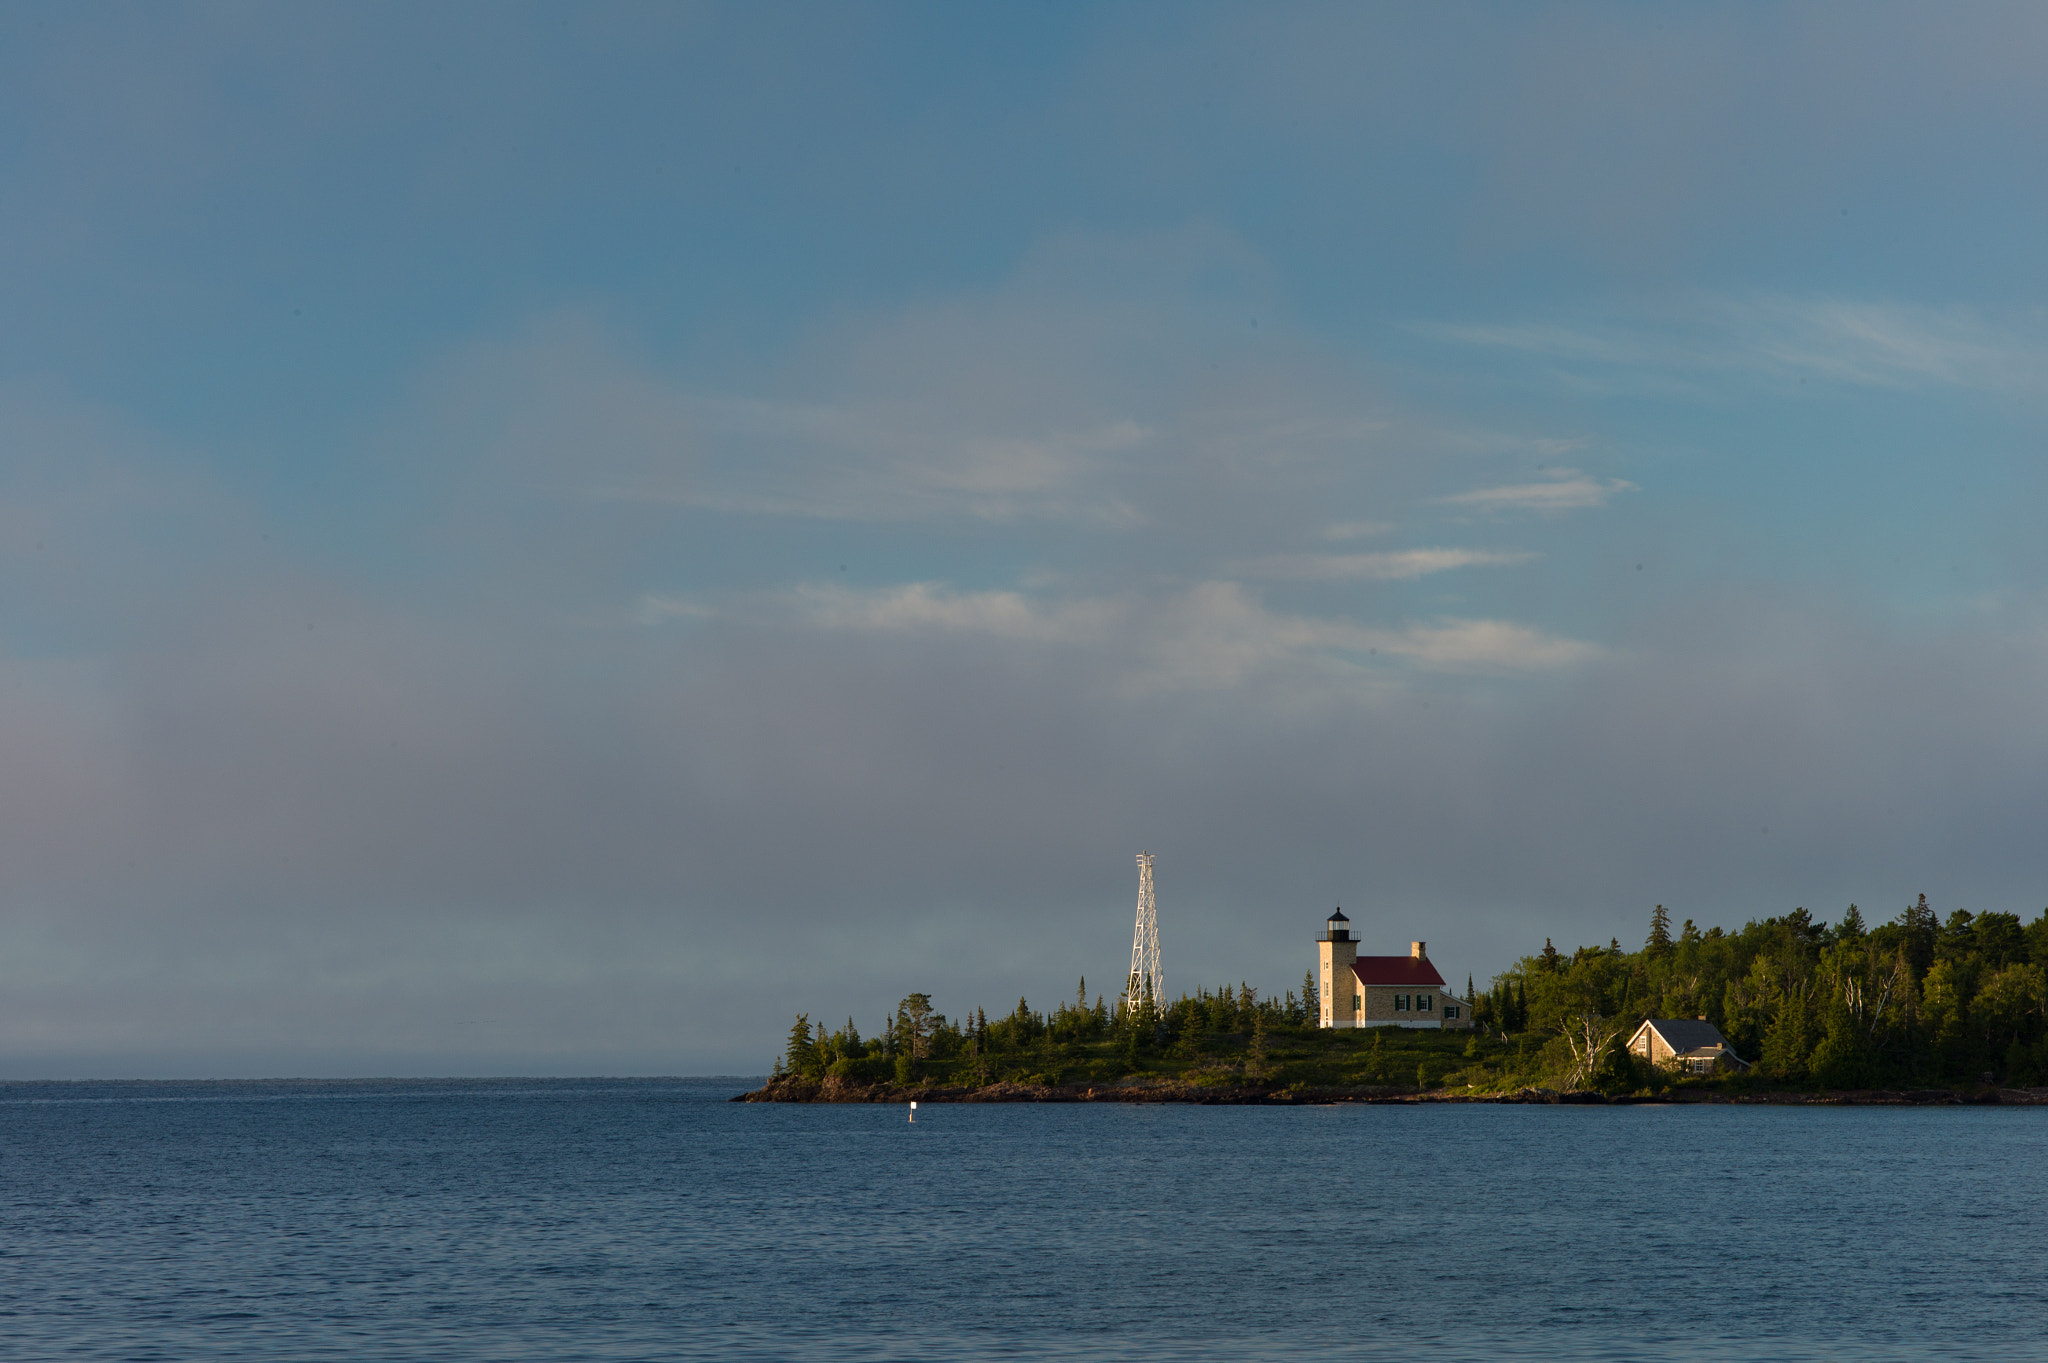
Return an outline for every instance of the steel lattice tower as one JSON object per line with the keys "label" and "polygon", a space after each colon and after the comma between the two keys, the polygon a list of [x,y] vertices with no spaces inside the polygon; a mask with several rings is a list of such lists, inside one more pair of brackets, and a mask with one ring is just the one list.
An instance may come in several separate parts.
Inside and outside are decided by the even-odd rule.
{"label": "steel lattice tower", "polygon": [[1163,1010],[1165,1003],[1160,957],[1156,899],[1154,885],[1154,857],[1148,852],[1141,852],[1136,859],[1141,873],[1130,969],[1126,993],[1128,1009],[1135,1011],[1146,1006],[1148,994],[1153,1011]]}

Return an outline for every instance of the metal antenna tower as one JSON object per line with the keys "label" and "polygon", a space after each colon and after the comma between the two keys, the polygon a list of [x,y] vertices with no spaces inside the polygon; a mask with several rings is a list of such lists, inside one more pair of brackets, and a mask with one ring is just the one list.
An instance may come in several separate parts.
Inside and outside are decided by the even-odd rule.
{"label": "metal antenna tower", "polygon": [[1148,852],[1141,852],[1137,857],[1140,879],[1130,970],[1126,992],[1128,1008],[1134,1012],[1146,1006],[1148,985],[1151,1005],[1155,1012],[1166,1007],[1160,961],[1156,897],[1154,887],[1154,857]]}

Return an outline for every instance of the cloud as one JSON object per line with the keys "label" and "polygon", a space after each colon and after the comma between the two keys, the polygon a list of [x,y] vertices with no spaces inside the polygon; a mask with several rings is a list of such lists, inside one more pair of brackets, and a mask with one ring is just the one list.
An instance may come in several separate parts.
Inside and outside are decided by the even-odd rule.
{"label": "cloud", "polygon": [[[1172,486],[1256,464],[1269,476],[1352,457],[1382,429],[1348,384],[1328,383],[1309,395],[1288,368],[1271,366],[1289,344],[1256,255],[1230,235],[1198,225],[1142,240],[1062,239],[1045,244],[996,285],[830,318],[791,343],[782,361],[721,384],[649,358],[601,316],[574,308],[536,319],[517,334],[476,342],[443,359],[424,380],[417,415],[390,438],[404,456],[423,462],[456,449],[475,453],[487,484],[609,504],[852,523],[1059,523],[1104,530],[1131,530]],[[1266,312],[1271,340],[1257,358],[1230,349],[1245,312]]]}
{"label": "cloud", "polygon": [[1549,515],[1574,510],[1604,507],[1615,493],[1634,490],[1636,485],[1620,479],[1600,479],[1582,474],[1575,470],[1556,470],[1544,481],[1482,488],[1437,499],[1440,504],[1490,513],[1526,512]]}
{"label": "cloud", "polygon": [[1575,667],[1599,657],[1605,651],[1593,644],[1554,635],[1529,626],[1497,620],[1444,620],[1425,626],[1410,626],[1385,648],[1429,667],[1447,670],[1478,669],[1539,670]]}
{"label": "cloud", "polygon": [[1727,330],[1755,365],[1770,371],[1811,376],[1855,386],[1897,388],[1940,386],[1988,390],[2037,389],[2048,376],[2048,344],[1990,324],[1969,310],[1914,307],[1887,302],[1820,297],[1800,299],[1764,298],[1721,305]]}
{"label": "cloud", "polygon": [[1105,462],[1141,449],[1151,434],[1130,418],[1108,420],[1090,428],[1025,430],[979,427],[971,418],[914,402],[829,405],[678,393],[676,406],[689,414],[674,435],[692,457],[667,474],[649,469],[585,487],[594,499],[690,507],[741,514],[856,521],[918,521],[960,516],[998,522],[1045,518],[1128,528],[1139,520],[1139,513],[1120,497],[1090,493]]}
{"label": "cloud", "polygon": [[957,593],[940,583],[923,582],[865,592],[837,586],[808,585],[797,588],[793,596],[807,621],[825,629],[871,632],[962,631],[1006,639],[1056,642],[1105,641],[1128,608],[1103,600],[1043,605],[1020,593],[1001,591]]}
{"label": "cloud", "polygon": [[868,590],[813,585],[799,588],[783,602],[803,624],[824,630],[874,634],[970,635],[1090,655],[1084,672],[1115,677],[1119,687],[1155,690],[1236,688],[1260,678],[1329,681],[1331,663],[1351,672],[1375,658],[1431,671],[1541,671],[1580,665],[1602,652],[1590,644],[1503,621],[1448,619],[1386,627],[1272,610],[1239,583],[1214,580],[1160,595],[1038,600],[1017,591],[959,592],[931,582]]}
{"label": "cloud", "polygon": [[717,617],[717,611],[707,604],[671,595],[649,593],[642,596],[632,612],[632,618],[642,625],[657,625],[682,620],[705,620]]}
{"label": "cloud", "polygon": [[1923,307],[1879,299],[1751,295],[1695,297],[1654,317],[1581,318],[1546,322],[1420,323],[1417,332],[1456,344],[1525,354],[1578,374],[1603,376],[1610,385],[1630,374],[1660,392],[1706,394],[1716,379],[1781,384],[1812,380],[1855,387],[1909,390],[1933,387],[2031,393],[2048,381],[2048,340],[2023,327],[1998,324],[1972,309]]}
{"label": "cloud", "polygon": [[1510,566],[1531,561],[1536,555],[1525,551],[1493,551],[1456,548],[1428,548],[1412,550],[1343,555],[1329,554],[1271,556],[1246,563],[1246,575],[1268,579],[1318,581],[1374,580],[1407,581],[1442,572],[1474,566]]}

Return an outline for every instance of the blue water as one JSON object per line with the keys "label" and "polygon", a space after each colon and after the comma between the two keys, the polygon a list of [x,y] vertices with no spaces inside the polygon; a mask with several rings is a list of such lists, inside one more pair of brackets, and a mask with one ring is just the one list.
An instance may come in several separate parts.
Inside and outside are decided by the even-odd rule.
{"label": "blue water", "polygon": [[900,1107],[728,1105],[740,1080],[0,1085],[0,1356],[9,1359],[1404,1359],[1689,1359],[2048,1358],[2048,1109],[926,1106],[913,1127]]}

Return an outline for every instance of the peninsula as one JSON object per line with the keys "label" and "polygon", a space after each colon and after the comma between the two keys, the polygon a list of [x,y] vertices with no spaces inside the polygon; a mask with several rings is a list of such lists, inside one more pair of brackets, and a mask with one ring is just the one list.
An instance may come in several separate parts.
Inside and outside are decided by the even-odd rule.
{"label": "peninsula", "polygon": [[[1316,939],[1323,974],[1310,969],[1299,992],[1262,993],[1246,983],[1184,993],[1171,1001],[1089,998],[1084,980],[1073,999],[1040,1011],[1021,998],[1008,1014],[945,1018],[923,993],[907,996],[873,1037],[862,1037],[851,1019],[834,1031],[800,1016],[768,1084],[742,1101],[1076,1101],[1272,1103],[1351,1101],[1549,1101],[2048,1102],[2048,910],[2029,923],[2003,912],[1935,914],[1922,895],[1895,919],[1870,929],[1854,904],[1832,925],[1800,909],[1729,930],[1673,924],[1658,905],[1641,949],[1585,945],[1566,955],[1547,941],[1477,991],[1397,983],[1424,977],[1425,946],[1413,942],[1409,966],[1387,957],[1345,975],[1335,970],[1351,953],[1339,913]],[[1427,987],[1429,1020],[1415,1006]]]}

